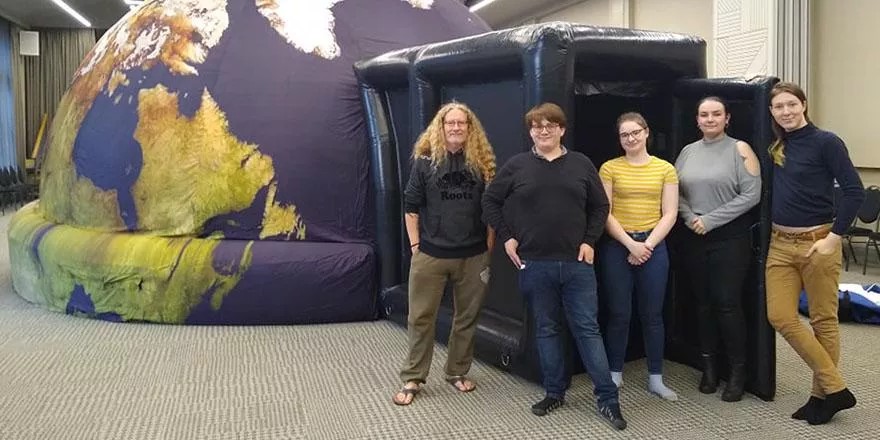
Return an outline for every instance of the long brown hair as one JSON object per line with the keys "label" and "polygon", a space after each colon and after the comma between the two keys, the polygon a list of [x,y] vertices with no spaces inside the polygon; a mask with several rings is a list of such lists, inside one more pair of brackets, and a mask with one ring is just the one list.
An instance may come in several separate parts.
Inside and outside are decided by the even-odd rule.
{"label": "long brown hair", "polygon": [[446,160],[447,153],[444,129],[444,119],[449,112],[455,109],[465,112],[468,122],[468,133],[463,150],[466,164],[470,171],[488,183],[494,178],[496,170],[496,161],[494,153],[481,123],[472,110],[462,103],[454,101],[441,107],[428,126],[415,143],[413,151],[413,158],[426,157],[430,159],[432,166],[436,168]]}
{"label": "long brown hair", "polygon": [[[776,140],[769,146],[768,151],[774,163],[779,166],[783,166],[785,159],[783,138],[785,131],[783,127],[776,122],[775,118],[772,118],[772,128],[776,136]],[[770,105],[772,109],[772,100],[777,96],[783,93],[789,93],[793,95],[800,101],[802,105],[806,105],[806,95],[802,88],[796,84],[791,82],[779,82],[771,89],[770,96]],[[807,123],[811,122],[808,116],[806,106],[804,112],[804,117]]]}

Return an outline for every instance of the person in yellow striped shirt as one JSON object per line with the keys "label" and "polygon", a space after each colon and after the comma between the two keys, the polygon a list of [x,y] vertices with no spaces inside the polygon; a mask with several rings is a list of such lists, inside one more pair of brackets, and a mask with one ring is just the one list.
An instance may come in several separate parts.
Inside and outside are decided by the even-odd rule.
{"label": "person in yellow striped shirt", "polygon": [[664,240],[676,221],[678,205],[678,179],[674,165],[647,152],[647,142],[650,132],[646,120],[639,113],[625,113],[618,118],[617,124],[620,142],[625,154],[602,164],[599,174],[612,208],[606,223],[606,230],[609,236],[600,247],[599,266],[608,314],[605,342],[612,378],[619,388],[623,383],[622,373],[629,333],[633,294],[637,295],[639,312],[645,344],[649,376],[648,391],[666,400],[677,400],[677,394],[663,383],[662,368],[664,353],[664,324],[662,314],[669,269],[669,258]]}

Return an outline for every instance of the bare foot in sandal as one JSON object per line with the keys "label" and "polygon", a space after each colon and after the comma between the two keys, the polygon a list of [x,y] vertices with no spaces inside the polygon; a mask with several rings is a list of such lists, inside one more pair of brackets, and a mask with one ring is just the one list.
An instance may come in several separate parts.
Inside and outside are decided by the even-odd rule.
{"label": "bare foot in sandal", "polygon": [[420,385],[418,382],[410,381],[405,384],[403,388],[394,395],[392,399],[394,404],[398,405],[403,406],[411,404],[415,397],[420,391]]}
{"label": "bare foot in sandal", "polygon": [[464,376],[451,376],[446,379],[448,383],[449,383],[459,391],[464,393],[473,391],[476,387],[476,384],[472,381]]}

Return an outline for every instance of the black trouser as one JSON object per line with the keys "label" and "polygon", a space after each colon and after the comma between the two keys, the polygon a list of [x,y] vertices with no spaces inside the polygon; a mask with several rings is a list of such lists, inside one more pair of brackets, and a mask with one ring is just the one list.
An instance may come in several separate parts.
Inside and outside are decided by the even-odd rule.
{"label": "black trouser", "polygon": [[718,239],[688,232],[685,247],[685,262],[697,305],[697,315],[700,337],[701,353],[713,355],[718,352],[719,338],[723,341],[730,364],[744,363],[746,359],[745,344],[747,332],[741,302],[744,282],[747,275],[752,258],[750,235],[747,230],[732,237]]}

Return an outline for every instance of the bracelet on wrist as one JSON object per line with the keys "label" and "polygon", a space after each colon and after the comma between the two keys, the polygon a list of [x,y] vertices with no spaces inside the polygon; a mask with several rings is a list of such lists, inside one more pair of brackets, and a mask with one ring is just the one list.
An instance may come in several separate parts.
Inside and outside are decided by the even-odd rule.
{"label": "bracelet on wrist", "polygon": [[411,245],[411,249],[419,245],[418,241],[417,243]]}

